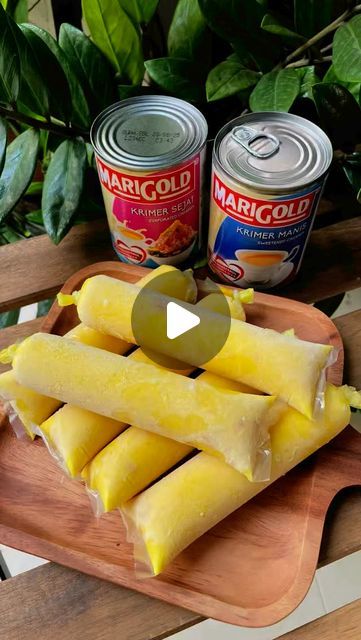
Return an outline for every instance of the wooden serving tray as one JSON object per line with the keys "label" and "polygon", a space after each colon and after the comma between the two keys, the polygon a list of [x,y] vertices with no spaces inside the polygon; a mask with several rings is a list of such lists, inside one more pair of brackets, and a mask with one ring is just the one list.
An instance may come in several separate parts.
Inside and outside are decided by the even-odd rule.
{"label": "wooden serving tray", "polygon": [[[33,443],[16,439],[8,425],[0,433],[0,542],[16,548],[150,595],[216,619],[242,626],[263,626],[275,623],[290,613],[301,601],[309,589],[317,564],[323,526],[329,504],[340,489],[361,483],[361,438],[349,427],[330,444],[219,524],[183,552],[160,577],[142,580],[136,579],[133,570],[132,547],[126,542],[125,531],[118,513],[107,514],[97,521],[94,517],[83,485],[65,478],[39,439]],[[343,353],[340,335],[331,320],[312,306],[257,292],[254,305],[247,307],[249,321],[280,330],[294,328],[298,336],[313,341],[330,343],[340,348],[338,362],[328,371],[329,380],[337,384],[342,382]],[[85,278],[98,273],[103,273],[132,282],[143,276],[146,270],[140,267],[131,267],[115,262],[103,262],[81,270],[66,282],[62,290],[68,293],[80,287]],[[43,330],[63,334],[77,322],[75,307],[60,308],[54,304],[43,324]]]}

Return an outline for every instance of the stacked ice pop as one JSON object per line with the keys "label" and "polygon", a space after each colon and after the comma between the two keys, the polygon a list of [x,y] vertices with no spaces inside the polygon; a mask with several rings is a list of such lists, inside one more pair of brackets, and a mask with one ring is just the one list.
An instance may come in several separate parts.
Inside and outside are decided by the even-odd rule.
{"label": "stacked ice pop", "polygon": [[[228,300],[232,319],[228,339],[219,353],[203,366],[205,371],[195,378],[187,378],[197,363],[197,345],[181,351],[168,341],[160,339],[157,327],[169,301],[179,299],[192,311],[198,291],[191,273],[161,266],[135,286],[103,275],[87,279],[79,292],[59,297],[62,304],[76,303],[81,324],[63,337],[38,333],[2,353],[1,360],[12,360],[13,369],[0,377],[0,397],[6,399],[30,436],[41,434],[53,454],[70,476],[81,477],[96,500],[99,513],[120,507],[138,555],[148,569],[149,575],[157,575],[183,549],[203,533],[333,437],[349,423],[350,404],[360,405],[360,394],[349,388],[324,385],[325,369],[332,360],[332,348],[247,324],[241,300],[250,296],[241,292]],[[155,279],[150,294],[155,309],[146,339],[147,348],[165,355],[164,366],[156,365],[139,349],[124,357],[135,343],[131,320],[133,307],[141,286]],[[216,332],[222,322],[218,294],[211,294],[197,303],[197,315]],[[174,371],[174,358],[190,364],[189,370]]]}

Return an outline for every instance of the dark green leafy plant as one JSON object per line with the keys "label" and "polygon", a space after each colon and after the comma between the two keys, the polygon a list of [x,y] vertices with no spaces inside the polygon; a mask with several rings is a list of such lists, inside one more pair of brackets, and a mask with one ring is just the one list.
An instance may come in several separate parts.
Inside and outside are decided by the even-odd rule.
{"label": "dark green leafy plant", "polygon": [[336,162],[361,201],[361,114],[360,103],[361,81],[361,5],[352,0],[179,0],[167,35],[162,32],[157,0],[82,0],[83,15],[89,36],[69,24],[62,24],[57,41],[45,30],[28,23],[27,0],[0,0],[0,244],[46,231],[55,243],[60,242],[72,225],[100,215],[102,208],[93,155],[89,142],[89,130],[92,120],[103,108],[119,99],[147,92],[165,92],[194,102],[207,116],[211,138],[224,122],[246,110],[290,110],[313,119],[328,132],[334,145]]}

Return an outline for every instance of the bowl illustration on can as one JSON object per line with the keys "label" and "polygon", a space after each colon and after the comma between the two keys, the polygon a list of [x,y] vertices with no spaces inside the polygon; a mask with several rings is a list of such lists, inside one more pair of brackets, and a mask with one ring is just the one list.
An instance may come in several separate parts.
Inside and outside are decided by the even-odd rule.
{"label": "bowl illustration on can", "polygon": [[191,226],[176,220],[159,235],[158,239],[154,241],[148,249],[148,252],[153,261],[160,265],[165,264],[173,265],[185,260],[190,256],[195,245],[197,237],[197,232]]}

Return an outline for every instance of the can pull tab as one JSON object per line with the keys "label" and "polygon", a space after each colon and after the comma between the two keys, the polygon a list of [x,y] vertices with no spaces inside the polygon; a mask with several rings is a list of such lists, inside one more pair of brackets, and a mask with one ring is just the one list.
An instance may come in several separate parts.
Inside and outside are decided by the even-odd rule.
{"label": "can pull tab", "polygon": [[[235,141],[243,146],[249,153],[258,158],[267,158],[274,154],[279,148],[280,144],[278,139],[272,134],[261,132],[250,127],[242,126],[244,125],[233,128],[232,132],[232,136]],[[258,151],[250,145],[257,140],[266,140],[271,142],[271,147],[266,151]]]}

